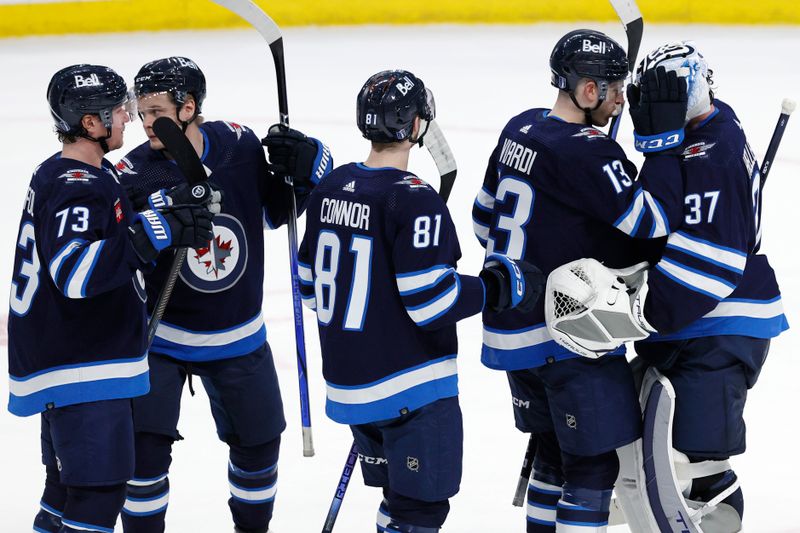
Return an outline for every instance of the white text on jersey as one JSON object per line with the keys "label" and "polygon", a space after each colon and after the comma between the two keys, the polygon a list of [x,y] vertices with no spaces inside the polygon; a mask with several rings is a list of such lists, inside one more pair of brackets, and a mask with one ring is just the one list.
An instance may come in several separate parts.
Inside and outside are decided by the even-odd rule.
{"label": "white text on jersey", "polygon": [[326,198],[322,200],[320,214],[320,222],[325,223],[334,224],[351,227],[357,229],[369,230],[369,225],[370,207],[364,204],[342,200]]}
{"label": "white text on jersey", "polygon": [[505,165],[514,168],[520,172],[530,175],[533,163],[538,153],[515,142],[510,139],[506,138],[504,142],[500,157],[500,162]]}

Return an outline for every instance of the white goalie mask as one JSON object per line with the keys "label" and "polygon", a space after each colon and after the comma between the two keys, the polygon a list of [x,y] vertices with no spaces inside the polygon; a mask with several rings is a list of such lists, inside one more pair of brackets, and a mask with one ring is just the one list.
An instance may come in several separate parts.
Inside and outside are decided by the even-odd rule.
{"label": "white goalie mask", "polygon": [[693,41],[667,43],[650,52],[638,65],[634,78],[634,84],[639,85],[643,71],[664,67],[668,71],[676,71],[679,77],[685,77],[687,82],[688,100],[687,113],[685,121],[687,123],[692,119],[708,112],[711,108],[710,87],[709,83],[710,73],[707,62],[703,56],[697,49]]}

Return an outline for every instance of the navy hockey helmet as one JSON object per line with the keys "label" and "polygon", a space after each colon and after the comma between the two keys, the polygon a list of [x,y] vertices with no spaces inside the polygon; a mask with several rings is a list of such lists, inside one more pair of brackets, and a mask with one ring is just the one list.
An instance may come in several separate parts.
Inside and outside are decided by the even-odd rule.
{"label": "navy hockey helmet", "polygon": [[128,101],[128,90],[124,79],[109,67],[85,64],[68,66],[54,74],[48,86],[47,95],[50,110],[56,124],[57,131],[63,134],[81,136],[86,135],[80,122],[84,115],[98,115],[108,131],[108,136],[111,135],[114,109]]}
{"label": "navy hockey helmet", "polygon": [[615,41],[601,32],[585,29],[580,29],[568,33],[559,40],[550,55],[551,84],[557,88],[573,94],[580,80],[587,77],[598,84],[600,100],[605,100],[610,82],[623,80],[627,77],[629,65],[625,50]]}
{"label": "navy hockey helmet", "polygon": [[196,113],[199,114],[206,95],[206,80],[202,70],[189,58],[175,56],[152,61],[142,66],[136,76],[134,82],[134,90],[137,97],[149,94],[165,92],[170,94],[179,107],[185,103],[187,94],[192,95],[196,104]]}
{"label": "navy hockey helmet", "polygon": [[364,137],[375,142],[385,143],[403,141],[411,136],[415,117],[420,117],[426,125],[415,142],[420,141],[427,130],[427,123],[435,119],[435,103],[431,91],[426,88],[422,80],[405,70],[386,70],[371,76],[360,90],[357,99],[357,124]]}

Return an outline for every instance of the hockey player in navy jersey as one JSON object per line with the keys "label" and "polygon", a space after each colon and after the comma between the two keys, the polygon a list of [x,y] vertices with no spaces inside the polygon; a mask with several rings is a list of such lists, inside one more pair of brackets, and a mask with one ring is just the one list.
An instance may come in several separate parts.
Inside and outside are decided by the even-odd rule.
{"label": "hockey player in navy jersey", "polygon": [[366,485],[382,487],[384,498],[378,514],[377,530],[428,533],[439,531],[449,511],[448,499],[458,492],[461,476],[462,420],[458,402],[456,322],[487,308],[502,310],[517,307],[529,310],[540,294],[542,276],[533,266],[497,255],[490,257],[479,277],[458,274],[455,265],[461,254],[455,228],[442,198],[424,181],[407,170],[410,149],[424,138],[428,122],[434,119],[434,99],[421,80],[403,69],[379,72],[368,79],[357,97],[357,125],[372,147],[366,162],[341,165],[312,192],[309,202],[305,237],[300,248],[300,273],[304,303],[317,313],[327,393],[326,413],[334,421],[350,425],[357,444]]}
{"label": "hockey player in navy jersey", "polygon": [[[277,484],[280,436],[285,426],[281,396],[262,313],[264,266],[264,228],[276,228],[285,223],[289,214],[290,188],[268,170],[264,149],[250,128],[228,121],[203,122],[201,110],[206,94],[205,76],[194,62],[184,57],[171,57],[146,63],[134,78],[141,120],[149,141],[133,150],[117,164],[124,184],[135,201],[159,206],[167,201],[163,191],[183,180],[153,132],[152,123],[160,116],[170,117],[183,128],[209,173],[209,184],[224,191],[223,211],[215,216],[213,238],[189,252],[150,350],[151,392],[133,403],[136,432],[136,476],[128,485],[128,495],[122,515],[125,532],[164,532],[169,492],[169,470],[173,442],[180,439],[178,424],[181,395],[187,376],[199,375],[208,395],[219,438],[229,446],[228,476],[231,496],[229,504],[237,532],[266,533],[272,516]],[[268,139],[276,148],[272,163],[295,176],[298,201],[301,207],[311,189],[332,163],[327,150],[321,143],[293,131],[275,131]],[[149,301],[154,302],[170,268],[170,257],[159,260],[152,274],[146,276]]]}
{"label": "hockey player in navy jersey", "polygon": [[16,249],[8,321],[10,412],[21,417],[41,413],[41,444],[46,473],[45,488],[32,530],[46,533],[112,532],[125,498],[125,483],[133,476],[134,462],[131,398],[148,392],[145,294],[141,272],[161,249],[198,244],[210,236],[212,215],[202,206],[185,206],[138,214],[132,210],[114,169],[103,155],[122,146],[125,124],[130,120],[128,94],[124,80],[109,67],[82,64],[64,68],[53,76],[46,93],[62,149],[35,169],[24,204]]}
{"label": "hockey player in navy jersey", "polygon": [[[760,215],[761,205],[759,165],[733,109],[713,96],[708,64],[692,42],[667,43],[648,54],[637,69],[636,82],[629,89],[630,111],[635,127],[636,147],[646,155],[641,176],[642,184],[663,207],[669,235],[663,253],[648,270],[626,280],[634,295],[619,301],[635,323],[651,335],[635,345],[642,364],[657,368],[656,381],[674,390],[674,418],[670,442],[643,442],[656,462],[655,478],[645,477],[638,484],[648,489],[626,509],[650,513],[633,519],[639,525],[652,521],[662,530],[672,530],[669,521],[675,515],[691,516],[693,524],[680,526],[690,531],[729,533],[741,530],[744,502],[737,478],[726,459],[745,451],[745,428],[743,411],[748,389],[755,384],[768,352],[770,340],[788,328],[776,279],[765,255],[756,253],[761,239]],[[620,344],[612,339],[605,343],[584,330],[569,340],[596,349],[612,349]],[[645,437],[669,433],[647,430],[656,410],[645,409]],[[647,406],[655,403],[660,385],[651,390]],[[677,479],[671,479],[671,461],[690,463],[676,466]],[[596,282],[597,294],[604,294],[610,285]],[[674,508],[644,504],[676,501]],[[605,329],[606,319],[598,318],[599,330]],[[582,316],[594,315],[593,305]]]}
{"label": "hockey player in navy jersey", "polygon": [[[626,53],[612,38],[594,30],[576,30],[561,37],[550,55],[552,85],[559,90],[553,109],[535,108],[522,112],[507,123],[489,160],[483,185],[472,208],[475,233],[489,254],[501,253],[536,264],[547,274],[564,263],[590,256],[614,269],[636,264],[648,255],[649,239],[666,236],[668,229],[661,205],[636,180],[637,171],[620,146],[599,129],[621,110],[628,67]],[[556,343],[546,329],[543,303],[530,312],[485,310],[482,361],[489,368],[507,371],[512,394],[517,429],[536,434],[537,450],[528,491],[527,530],[531,533],[544,533],[568,528],[572,531],[602,531],[607,523],[611,494],[619,469],[616,449],[639,438],[642,421],[632,373],[621,349],[597,359],[583,358]]]}

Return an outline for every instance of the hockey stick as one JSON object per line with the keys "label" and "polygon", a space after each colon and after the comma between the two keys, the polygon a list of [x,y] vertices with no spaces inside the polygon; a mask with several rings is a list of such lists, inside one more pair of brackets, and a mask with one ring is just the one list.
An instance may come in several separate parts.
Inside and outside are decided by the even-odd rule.
{"label": "hockey stick", "polygon": [[[643,34],[643,18],[635,0],[610,0],[612,6],[619,17],[625,29],[628,42],[627,54],[628,62],[628,70],[632,74],[635,68],[636,61]],[[624,109],[624,104],[623,104],[618,115],[613,117],[609,133],[609,137],[615,139],[617,135],[621,116]]]}
{"label": "hockey stick", "polygon": [[765,156],[760,169],[760,186],[763,191],[768,175],[771,170],[773,162],[785,131],[791,113],[795,110],[796,102],[786,97],[782,102],[782,107],[780,115],[772,136]]}
{"label": "hockey stick", "polygon": [[[439,195],[447,202],[457,175],[457,165],[451,150],[438,124],[434,121],[430,121],[428,127],[421,144],[427,148],[435,164],[440,175],[440,184]],[[333,499],[324,523],[322,533],[331,533],[348,486],[358,454],[357,446],[354,440]]]}
{"label": "hockey stick", "polygon": [[[153,128],[154,132],[164,146],[166,151],[170,154],[187,181],[190,185],[201,182],[207,179],[207,174],[204,167],[191,143],[179,126],[172,119],[165,117],[160,117],[154,121]],[[188,252],[188,248],[180,248],[176,250],[168,276],[155,304],[152,316],[148,325],[147,336],[147,347],[151,346],[158,327],[175,286],[178,275],[184,263]]]}
{"label": "hockey stick", "polygon": [[521,468],[520,475],[512,503],[515,507],[522,507],[525,500],[525,496],[533,466],[533,461],[536,449],[536,442],[535,435],[531,433],[528,443],[522,467]]}
{"label": "hockey stick", "polygon": [[428,129],[423,138],[422,144],[427,148],[437,167],[440,177],[440,186],[439,193],[446,203],[447,202],[456,178],[457,172],[457,165],[451,150],[439,126],[435,121],[430,121],[428,127]]}
{"label": "hockey stick", "polygon": [[[297,210],[292,176],[285,176],[286,183],[291,187],[289,220],[287,224],[289,245],[291,283],[296,344],[296,354],[300,395],[303,448],[303,456],[310,457],[314,455],[309,399],[305,341],[301,299],[299,288],[298,261]],[[268,44],[273,58],[276,72],[280,121],[281,127],[288,128],[289,122],[284,53],[281,31],[275,22],[255,4],[249,0],[212,0],[217,4],[233,12],[253,26]]]}
{"label": "hockey stick", "polygon": [[354,441],[350,450],[332,502],[325,521],[322,533],[331,533],[332,531],[345,494],[351,478],[354,471],[356,462],[358,458],[358,451],[356,443]]}

